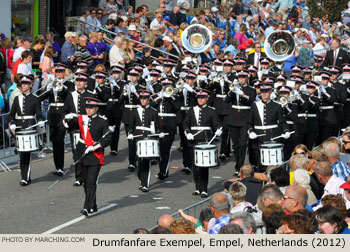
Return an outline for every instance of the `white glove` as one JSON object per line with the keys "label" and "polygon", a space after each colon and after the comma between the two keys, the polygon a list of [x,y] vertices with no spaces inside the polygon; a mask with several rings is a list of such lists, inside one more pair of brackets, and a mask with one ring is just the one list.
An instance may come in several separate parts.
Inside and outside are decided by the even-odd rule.
{"label": "white glove", "polygon": [[300,90],[302,92],[307,92],[307,88],[306,85],[301,85]]}
{"label": "white glove", "polygon": [[53,86],[52,82],[49,82],[46,87],[46,90],[49,91],[53,88]]}
{"label": "white glove", "polygon": [[210,78],[212,78],[216,77],[218,73],[214,71],[212,73],[211,71]]}
{"label": "white glove", "polygon": [[273,100],[278,96],[273,92],[272,92],[270,96],[270,99]]}
{"label": "white glove", "polygon": [[109,126],[109,131],[113,133],[114,131],[116,126]]}
{"label": "white glove", "polygon": [[159,134],[159,138],[164,138],[165,137],[165,133],[162,132]]}
{"label": "white glove", "polygon": [[320,92],[322,93],[326,93],[326,91],[324,85],[320,85]]}
{"label": "white glove", "polygon": [[250,132],[249,134],[249,138],[252,139],[256,139],[257,138],[257,134],[254,132]]}
{"label": "white glove", "polygon": [[290,132],[285,132],[287,133],[282,134],[282,136],[285,140],[286,139],[290,138],[290,134],[291,136]]}
{"label": "white glove", "polygon": [[158,97],[161,98],[165,97],[164,96],[164,91],[162,89],[162,91],[158,93]]}
{"label": "white glove", "polygon": [[132,93],[136,93],[136,89],[134,85],[130,85],[130,90]]}
{"label": "white glove", "polygon": [[42,128],[45,126],[45,122],[43,121],[39,121],[38,124],[39,127]]}
{"label": "white glove", "polygon": [[233,92],[239,95],[242,95],[243,93],[243,91],[236,87],[234,87]]}
{"label": "white glove", "polygon": [[65,119],[68,120],[72,120],[73,118],[73,114],[71,113],[66,115],[65,114]]}
{"label": "white glove", "polygon": [[226,81],[222,78],[221,80],[220,78],[220,86],[224,86],[225,82]]}
{"label": "white glove", "polygon": [[182,86],[185,88],[190,92],[193,92],[194,91],[192,87],[186,83]]}
{"label": "white glove", "polygon": [[16,125],[15,124],[11,124],[9,127],[11,131],[15,131],[16,129]]}
{"label": "white glove", "polygon": [[188,133],[187,136],[187,140],[194,140],[194,137],[192,133]]}
{"label": "white glove", "polygon": [[154,93],[154,90],[152,85],[148,84],[147,83],[146,89],[147,89],[153,93]]}
{"label": "white glove", "polygon": [[89,153],[94,151],[94,147],[92,146],[91,146],[87,147],[87,149],[85,151],[85,155],[87,155]]}
{"label": "white glove", "polygon": [[128,140],[133,140],[134,137],[133,134],[129,134],[127,137]]}
{"label": "white glove", "polygon": [[222,129],[217,129],[215,133],[216,136],[221,136],[223,132]]}

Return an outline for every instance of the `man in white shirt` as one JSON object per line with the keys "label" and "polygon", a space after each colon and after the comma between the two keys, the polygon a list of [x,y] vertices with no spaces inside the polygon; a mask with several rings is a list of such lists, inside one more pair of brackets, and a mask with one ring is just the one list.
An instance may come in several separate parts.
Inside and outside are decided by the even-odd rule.
{"label": "man in white shirt", "polygon": [[[121,48],[122,39],[118,36],[117,35],[114,39],[114,44],[111,49],[109,55],[110,64],[111,66],[118,65],[122,66],[124,69],[125,63],[124,54]],[[124,73],[123,71],[122,74]]]}
{"label": "man in white shirt", "polygon": [[322,198],[327,195],[331,194],[334,195],[341,194],[345,201],[348,210],[349,207],[350,209],[350,201],[347,200],[345,194],[344,189],[340,188],[340,187],[345,181],[337,176],[333,175],[333,171],[331,167],[328,162],[320,162],[316,165],[315,172],[316,176],[321,183],[325,185],[324,189],[324,193],[322,196]]}
{"label": "man in white shirt", "polygon": [[153,27],[157,26],[159,27],[164,26],[164,22],[163,17],[161,13],[157,13],[156,17],[153,19],[150,25],[150,27],[151,31]]}
{"label": "man in white shirt", "polygon": [[13,63],[14,63],[19,59],[20,59],[23,52],[23,51],[28,50],[31,48],[33,40],[31,39],[27,37],[28,38],[23,38],[22,41],[22,45],[15,50],[13,57]]}
{"label": "man in white shirt", "polygon": [[188,14],[187,13],[190,9],[190,4],[188,0],[178,0],[176,5],[180,7],[180,12],[184,14]]}

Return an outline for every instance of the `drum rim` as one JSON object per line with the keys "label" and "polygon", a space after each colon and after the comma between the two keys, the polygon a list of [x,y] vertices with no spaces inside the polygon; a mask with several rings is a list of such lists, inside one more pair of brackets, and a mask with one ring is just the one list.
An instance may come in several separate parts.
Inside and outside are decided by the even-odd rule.
{"label": "drum rim", "polygon": [[200,143],[196,145],[194,145],[194,148],[201,149],[208,149],[217,148],[217,145],[215,144],[209,144],[209,145],[206,143]]}
{"label": "drum rim", "polygon": [[29,135],[37,133],[38,135],[38,131],[36,130],[20,130],[16,132],[16,134],[23,135]]}

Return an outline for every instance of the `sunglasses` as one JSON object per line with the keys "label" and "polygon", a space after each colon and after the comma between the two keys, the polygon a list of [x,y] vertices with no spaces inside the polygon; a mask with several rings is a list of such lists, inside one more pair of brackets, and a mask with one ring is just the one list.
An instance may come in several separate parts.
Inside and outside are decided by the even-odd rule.
{"label": "sunglasses", "polygon": [[343,144],[347,144],[350,143],[350,141],[347,141],[343,140],[343,142],[342,140]]}
{"label": "sunglasses", "polygon": [[285,196],[284,197],[283,196],[284,200],[290,199],[292,200],[296,199],[291,197]]}
{"label": "sunglasses", "polygon": [[96,14],[96,12],[91,12],[91,14]]}
{"label": "sunglasses", "polygon": [[305,155],[305,152],[296,153],[298,152],[294,153],[294,155],[299,155],[297,154],[304,155]]}
{"label": "sunglasses", "polygon": [[96,14],[98,14],[100,15],[104,14],[100,12]]}

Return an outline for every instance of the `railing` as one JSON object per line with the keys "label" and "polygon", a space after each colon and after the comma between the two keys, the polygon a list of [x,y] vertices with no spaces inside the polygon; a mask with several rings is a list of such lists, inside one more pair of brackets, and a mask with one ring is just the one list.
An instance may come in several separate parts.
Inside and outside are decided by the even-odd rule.
{"label": "railing", "polygon": [[[187,207],[182,209],[186,214],[193,216],[198,219],[200,212],[204,209],[208,207],[207,201],[208,202],[211,198],[212,197],[208,197],[207,199],[201,201]],[[181,217],[180,213],[179,212],[175,212],[169,215],[173,217],[176,218]],[[151,231],[157,227],[158,226],[151,227],[153,228],[148,229],[148,231]]]}

